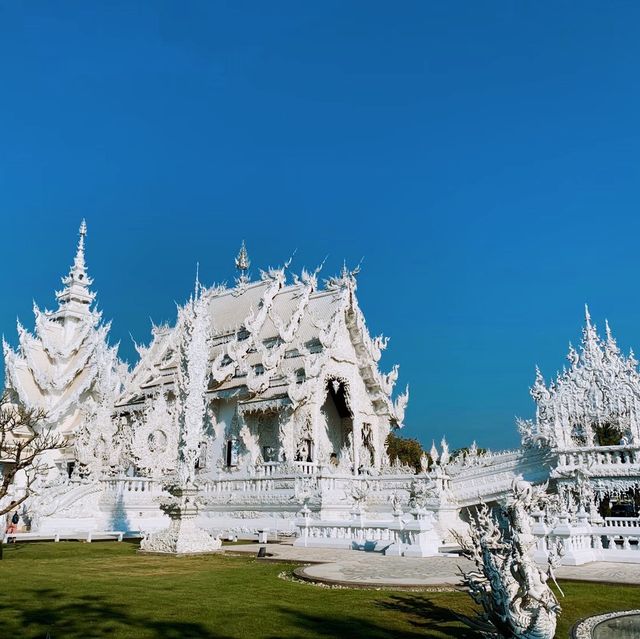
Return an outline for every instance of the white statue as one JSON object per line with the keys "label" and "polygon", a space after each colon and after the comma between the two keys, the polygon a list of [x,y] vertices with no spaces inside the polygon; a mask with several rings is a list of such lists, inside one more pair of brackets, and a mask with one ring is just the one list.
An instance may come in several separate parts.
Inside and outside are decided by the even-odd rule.
{"label": "white statue", "polygon": [[480,506],[477,510],[467,538],[455,533],[464,555],[475,562],[477,569],[463,574],[463,581],[474,601],[482,606],[483,611],[478,619],[467,619],[469,625],[482,631],[485,635],[510,639],[554,639],[557,617],[561,610],[555,595],[547,583],[556,557],[550,559],[548,573],[543,572],[535,563],[529,553],[535,542],[529,526],[529,513],[537,507],[544,493],[527,482],[516,480],[513,485],[513,496],[505,509],[507,526],[504,530],[486,505]]}

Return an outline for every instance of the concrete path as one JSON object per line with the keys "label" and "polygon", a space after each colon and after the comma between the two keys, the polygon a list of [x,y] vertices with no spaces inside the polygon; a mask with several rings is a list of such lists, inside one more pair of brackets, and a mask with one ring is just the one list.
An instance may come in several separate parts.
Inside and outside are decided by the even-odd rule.
{"label": "concrete path", "polygon": [[[439,586],[460,586],[459,569],[468,570],[473,563],[461,557],[439,557],[421,558],[387,557],[378,553],[320,548],[298,548],[288,544],[270,544],[266,547],[271,559],[311,564],[300,569],[297,573],[300,577],[325,583],[356,586],[416,588]],[[593,563],[576,567],[561,567],[555,572],[558,579],[573,579],[589,581],[640,585],[640,566],[632,564]],[[250,553],[256,555],[261,545],[256,543],[224,547],[229,552]]]}

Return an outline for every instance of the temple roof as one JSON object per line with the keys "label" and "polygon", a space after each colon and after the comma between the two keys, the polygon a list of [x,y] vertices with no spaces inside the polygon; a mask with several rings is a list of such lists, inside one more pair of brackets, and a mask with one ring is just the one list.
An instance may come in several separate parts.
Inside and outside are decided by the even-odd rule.
{"label": "temple roof", "polygon": [[[244,400],[286,398],[290,385],[312,376],[313,362],[316,355],[334,346],[338,322],[342,321],[343,333],[353,346],[356,363],[380,410],[394,415],[390,395],[397,376],[397,367],[387,376],[378,371],[377,362],[387,341],[382,336],[373,340],[369,335],[355,297],[355,277],[345,270],[340,277],[328,280],[324,289],[318,289],[317,272],[293,276],[293,283],[286,283],[285,268],[263,272],[260,281],[252,282],[240,277],[235,288],[214,287],[203,289],[202,296],[208,303],[211,337],[209,358],[211,365],[209,392],[219,396],[237,395]],[[142,402],[164,385],[172,385],[178,364],[176,347],[179,327],[154,327],[152,343],[147,347],[138,347],[140,359],[120,400],[120,406]]]}
{"label": "temple roof", "polygon": [[[239,336],[241,344],[246,331],[246,320],[264,309],[263,299],[269,287],[273,287],[273,280],[262,280],[247,285],[241,293],[236,289],[222,289],[214,287],[203,291],[203,296],[208,299],[211,324],[212,346],[210,356],[211,361],[226,353],[227,344]],[[170,383],[177,366],[175,344],[175,328],[162,328],[156,331],[157,336],[143,354],[132,375],[132,392],[138,384],[140,390],[148,390],[164,383]],[[275,294],[257,333],[258,340],[267,348],[282,342],[275,322],[281,321],[285,326],[290,323],[300,303],[306,287],[301,283],[282,286]],[[319,324],[328,323],[335,312],[340,302],[339,292],[323,290],[309,293],[308,300],[295,334],[296,341],[311,349],[318,347]],[[299,369],[301,356],[292,342],[279,366],[280,378],[292,370]],[[246,386],[244,376],[234,376],[211,386],[218,392]],[[251,347],[242,359],[249,367],[262,365],[262,354]]]}

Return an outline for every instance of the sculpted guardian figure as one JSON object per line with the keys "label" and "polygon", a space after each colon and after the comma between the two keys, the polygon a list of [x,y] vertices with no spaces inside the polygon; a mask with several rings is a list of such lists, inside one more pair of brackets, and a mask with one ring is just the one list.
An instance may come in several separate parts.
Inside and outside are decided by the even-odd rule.
{"label": "sculpted guardian figure", "polygon": [[464,555],[475,562],[477,569],[463,574],[463,581],[474,601],[482,606],[483,610],[478,619],[464,619],[467,623],[488,637],[511,639],[554,639],[558,613],[562,610],[548,582],[557,558],[551,557],[548,572],[541,570],[532,559],[530,552],[535,542],[529,526],[529,515],[544,494],[544,487],[534,487],[523,480],[515,480],[513,486],[513,496],[505,508],[506,529],[500,527],[496,518],[485,504],[477,510],[471,526],[469,539],[454,533],[463,550]]}

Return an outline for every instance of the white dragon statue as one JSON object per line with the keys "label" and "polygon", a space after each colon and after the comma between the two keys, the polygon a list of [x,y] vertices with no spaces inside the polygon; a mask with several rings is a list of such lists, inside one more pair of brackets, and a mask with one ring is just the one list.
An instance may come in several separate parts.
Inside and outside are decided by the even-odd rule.
{"label": "white dragon statue", "polygon": [[510,639],[554,639],[557,617],[561,610],[558,600],[548,584],[549,577],[555,582],[552,569],[560,562],[558,552],[551,551],[547,572],[537,566],[530,555],[530,551],[535,542],[531,533],[529,513],[535,508],[544,495],[545,487],[534,487],[523,480],[515,480],[513,486],[513,497],[504,509],[508,526],[501,528],[496,517],[486,505],[480,506],[475,513],[468,538],[454,533],[466,557],[474,561],[476,569],[463,574],[463,582],[472,598],[483,608],[475,620],[464,616],[463,621],[487,637]]}

